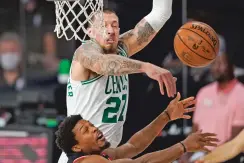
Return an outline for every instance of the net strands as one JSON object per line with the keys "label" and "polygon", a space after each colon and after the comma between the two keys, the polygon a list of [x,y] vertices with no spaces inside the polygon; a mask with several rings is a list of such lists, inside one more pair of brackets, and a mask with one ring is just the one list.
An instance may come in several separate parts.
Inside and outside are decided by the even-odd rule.
{"label": "net strands", "polygon": [[[66,37],[66,40],[70,40],[74,38],[77,40],[83,41],[86,39],[87,35],[87,29],[88,25],[92,26],[98,29],[102,32],[104,26],[103,17],[103,0],[77,0],[71,1],[66,0],[62,1],[54,1],[55,5],[56,21],[56,26],[54,31],[56,32],[58,38]],[[98,18],[96,22],[96,24],[93,24],[92,20],[91,20],[95,13]]]}

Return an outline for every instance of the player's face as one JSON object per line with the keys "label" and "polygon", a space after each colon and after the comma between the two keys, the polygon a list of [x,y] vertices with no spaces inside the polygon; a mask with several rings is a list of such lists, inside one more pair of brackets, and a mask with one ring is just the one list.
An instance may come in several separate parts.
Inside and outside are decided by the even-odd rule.
{"label": "player's face", "polygon": [[225,55],[220,55],[222,56],[218,56],[212,64],[211,67],[211,72],[214,79],[220,82],[222,81],[226,81],[228,78],[229,73],[229,69],[228,69],[229,67],[227,62],[226,57]]}
{"label": "player's face", "polygon": [[[95,33],[95,39],[100,45],[103,49],[104,49],[105,53],[114,53],[117,49],[117,48],[119,37],[120,30],[119,25],[119,20],[117,16],[113,13],[104,13],[104,17],[106,32],[107,35],[105,39],[100,32],[96,29],[92,29],[93,36]],[[94,22],[95,22],[97,18],[95,18]]]}
{"label": "player's face", "polygon": [[78,144],[74,146],[73,146],[72,150],[76,152],[81,152],[81,151],[85,153],[94,153],[99,152],[109,147],[109,143],[108,143],[103,135],[104,134],[100,131],[94,125],[89,122],[84,120],[80,120],[76,125],[73,130],[73,132],[75,136],[75,138],[78,142]]}

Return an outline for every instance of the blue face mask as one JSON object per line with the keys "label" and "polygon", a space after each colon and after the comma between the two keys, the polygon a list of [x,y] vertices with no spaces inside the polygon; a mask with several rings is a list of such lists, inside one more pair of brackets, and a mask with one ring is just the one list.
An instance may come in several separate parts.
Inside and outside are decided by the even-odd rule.
{"label": "blue face mask", "polygon": [[17,68],[19,64],[21,59],[19,54],[16,52],[5,52],[7,53],[2,53],[0,56],[0,63],[1,67],[5,70],[13,70]]}

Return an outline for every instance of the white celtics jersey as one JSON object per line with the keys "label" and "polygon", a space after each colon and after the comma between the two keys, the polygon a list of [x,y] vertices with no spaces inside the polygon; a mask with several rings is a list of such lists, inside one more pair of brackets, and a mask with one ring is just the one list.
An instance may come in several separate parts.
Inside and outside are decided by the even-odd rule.
{"label": "white celtics jersey", "polygon": [[[81,81],[73,81],[70,77],[67,86],[67,105],[68,115],[80,114],[86,120],[88,120],[101,130],[106,138],[111,143],[111,147],[117,147],[121,140],[122,139],[123,127],[126,117],[128,103],[129,87],[128,75],[116,76],[106,76],[100,75],[90,80],[79,82]],[[126,52],[120,47],[118,47],[118,54],[127,57]]]}

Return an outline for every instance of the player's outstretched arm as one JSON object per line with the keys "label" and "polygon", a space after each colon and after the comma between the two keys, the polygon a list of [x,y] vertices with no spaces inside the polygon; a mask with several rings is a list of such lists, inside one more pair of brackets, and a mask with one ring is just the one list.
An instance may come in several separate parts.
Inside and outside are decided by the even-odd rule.
{"label": "player's outstretched arm", "polygon": [[194,97],[190,97],[186,99],[180,101],[181,95],[180,97],[180,93],[178,93],[176,98],[172,100],[164,112],[161,113],[157,118],[144,128],[132,136],[127,143],[117,148],[111,149],[104,151],[106,153],[111,157],[115,159],[130,158],[132,158],[144,151],[152,142],[162,130],[169,121],[171,121],[182,118],[187,119],[188,119],[192,118],[188,115],[184,115],[187,113],[194,111],[195,107],[189,108],[188,107],[196,104],[195,103]]}
{"label": "player's outstretched arm", "polygon": [[137,24],[134,29],[131,30],[125,33],[120,36],[120,43],[123,47],[123,48],[127,50],[129,56],[131,56],[136,53],[143,49],[144,47],[148,45],[158,32],[164,25],[170,17],[172,13],[172,0],[153,0],[153,4],[152,11]]}
{"label": "player's outstretched arm", "polygon": [[232,140],[218,147],[210,153],[202,158],[202,159],[196,162],[200,163],[217,163],[224,162],[233,158],[239,154],[244,151],[244,130],[242,130],[242,132]]}
{"label": "player's outstretched arm", "polygon": [[131,159],[118,159],[111,161],[107,160],[104,158],[100,156],[91,156],[84,159],[77,163],[151,163],[172,162],[179,158],[180,156],[186,152],[194,152],[200,150],[208,150],[204,147],[209,146],[215,146],[217,145],[212,142],[216,141],[215,135],[210,133],[205,133],[197,132],[190,135],[182,142],[172,146],[164,150],[159,151],[146,154],[138,158],[133,160]]}
{"label": "player's outstretched arm", "polygon": [[139,73],[146,73],[150,78],[155,80],[158,81],[160,88],[161,93],[164,95],[164,84],[166,88],[168,96],[173,98],[176,93],[176,80],[168,70],[159,67],[152,64],[120,56],[116,54],[112,55],[114,54],[105,55],[102,53],[101,48],[94,43],[90,42],[83,45],[79,47],[76,51],[73,59],[78,62],[86,69],[88,69],[98,74],[103,75],[121,75]]}
{"label": "player's outstretched arm", "polygon": [[104,55],[101,48],[95,43],[91,42],[90,42],[80,46],[75,53],[74,58],[76,60],[80,62],[82,66],[98,74],[105,75],[123,75],[128,74],[141,73],[145,71],[145,66],[146,68],[147,63],[120,56],[116,54],[108,54]]}

